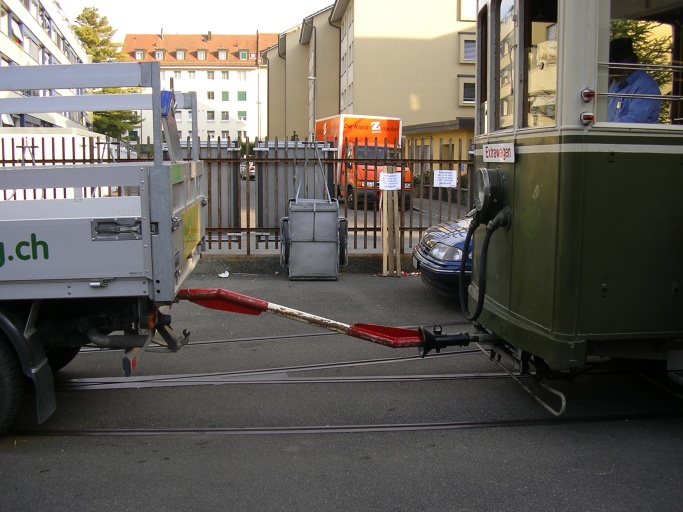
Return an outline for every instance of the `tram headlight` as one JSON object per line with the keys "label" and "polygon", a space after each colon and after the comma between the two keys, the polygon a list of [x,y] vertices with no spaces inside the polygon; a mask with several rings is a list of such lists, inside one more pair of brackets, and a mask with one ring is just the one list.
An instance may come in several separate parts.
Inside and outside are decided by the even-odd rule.
{"label": "tram headlight", "polygon": [[503,183],[504,179],[501,168],[493,169],[480,168],[476,171],[475,178],[474,200],[476,209],[480,212],[493,216],[502,207],[503,201]]}

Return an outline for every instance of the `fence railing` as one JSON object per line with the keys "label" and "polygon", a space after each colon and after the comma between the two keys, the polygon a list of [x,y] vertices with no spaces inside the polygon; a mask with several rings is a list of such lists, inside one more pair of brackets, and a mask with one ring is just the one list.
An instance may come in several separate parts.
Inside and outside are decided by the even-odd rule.
{"label": "fence railing", "polygon": [[[400,153],[381,158],[366,154],[362,159],[341,158],[337,154],[335,143],[312,143],[306,140],[273,139],[255,142],[214,139],[199,143],[199,157],[204,163],[206,175],[208,208],[207,247],[209,253],[264,254],[280,251],[280,219],[287,214],[287,204],[298,197],[324,197],[324,187],[328,188],[331,198],[337,198],[340,191],[339,172],[343,165],[353,169],[357,163],[378,170],[392,168],[401,173],[410,172],[410,191],[400,190],[399,232],[401,239],[399,246],[403,252],[410,250],[429,226],[448,220],[462,218],[470,209],[473,201],[469,186],[473,177],[473,166],[468,151],[471,141],[416,138],[402,138]],[[141,146],[131,152],[111,140],[104,143],[84,137],[59,140],[46,136],[27,137],[1,136],[0,141],[0,166],[62,165],[84,163],[147,161],[153,158]],[[348,220],[348,252],[381,252],[381,209],[378,204],[379,184],[376,178],[368,188],[373,192],[371,200],[339,198],[339,213]],[[5,190],[0,200],[61,198],[57,191],[14,191],[12,197]],[[457,187],[434,187],[433,174],[441,170],[454,171],[457,177]],[[189,158],[188,148],[191,144],[187,141],[182,144],[183,158]],[[84,190],[85,195],[102,195],[102,191]],[[250,157],[242,157],[248,148]]]}

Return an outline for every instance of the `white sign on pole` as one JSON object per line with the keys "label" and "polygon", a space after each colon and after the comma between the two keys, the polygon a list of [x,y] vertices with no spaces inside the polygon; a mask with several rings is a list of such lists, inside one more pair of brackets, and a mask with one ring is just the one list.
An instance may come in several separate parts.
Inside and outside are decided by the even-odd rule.
{"label": "white sign on pole", "polygon": [[391,173],[381,172],[380,175],[379,186],[380,190],[401,190],[401,173]]}
{"label": "white sign on pole", "polygon": [[457,172],[453,170],[433,170],[433,187],[448,187],[457,188]]}

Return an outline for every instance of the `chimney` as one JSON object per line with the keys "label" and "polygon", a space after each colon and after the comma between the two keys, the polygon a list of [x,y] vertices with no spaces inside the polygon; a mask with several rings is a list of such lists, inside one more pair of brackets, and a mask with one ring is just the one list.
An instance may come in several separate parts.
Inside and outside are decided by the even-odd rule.
{"label": "chimney", "polygon": [[161,28],[160,32],[160,36],[159,36],[162,41],[163,41],[164,38],[163,33],[163,28]]}
{"label": "chimney", "polygon": [[207,38],[208,41],[211,41],[212,37],[211,31],[208,31]]}

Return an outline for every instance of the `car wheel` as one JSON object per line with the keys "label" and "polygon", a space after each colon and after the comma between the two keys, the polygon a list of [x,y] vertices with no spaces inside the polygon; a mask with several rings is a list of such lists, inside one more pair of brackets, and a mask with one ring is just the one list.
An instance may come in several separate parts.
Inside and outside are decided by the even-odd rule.
{"label": "car wheel", "polygon": [[347,193],[346,200],[348,204],[348,208],[351,209],[355,209],[355,199],[356,201],[354,189],[353,187],[349,187]]}
{"label": "car wheel", "polygon": [[285,222],[287,223],[283,223],[282,230],[283,238],[282,242],[283,246],[282,251],[283,249],[283,255],[284,265],[287,269],[289,275],[290,243],[289,222]]}
{"label": "car wheel", "polygon": [[343,218],[339,220],[338,229],[339,255],[339,265],[344,266],[348,264],[348,224],[347,219]]}

